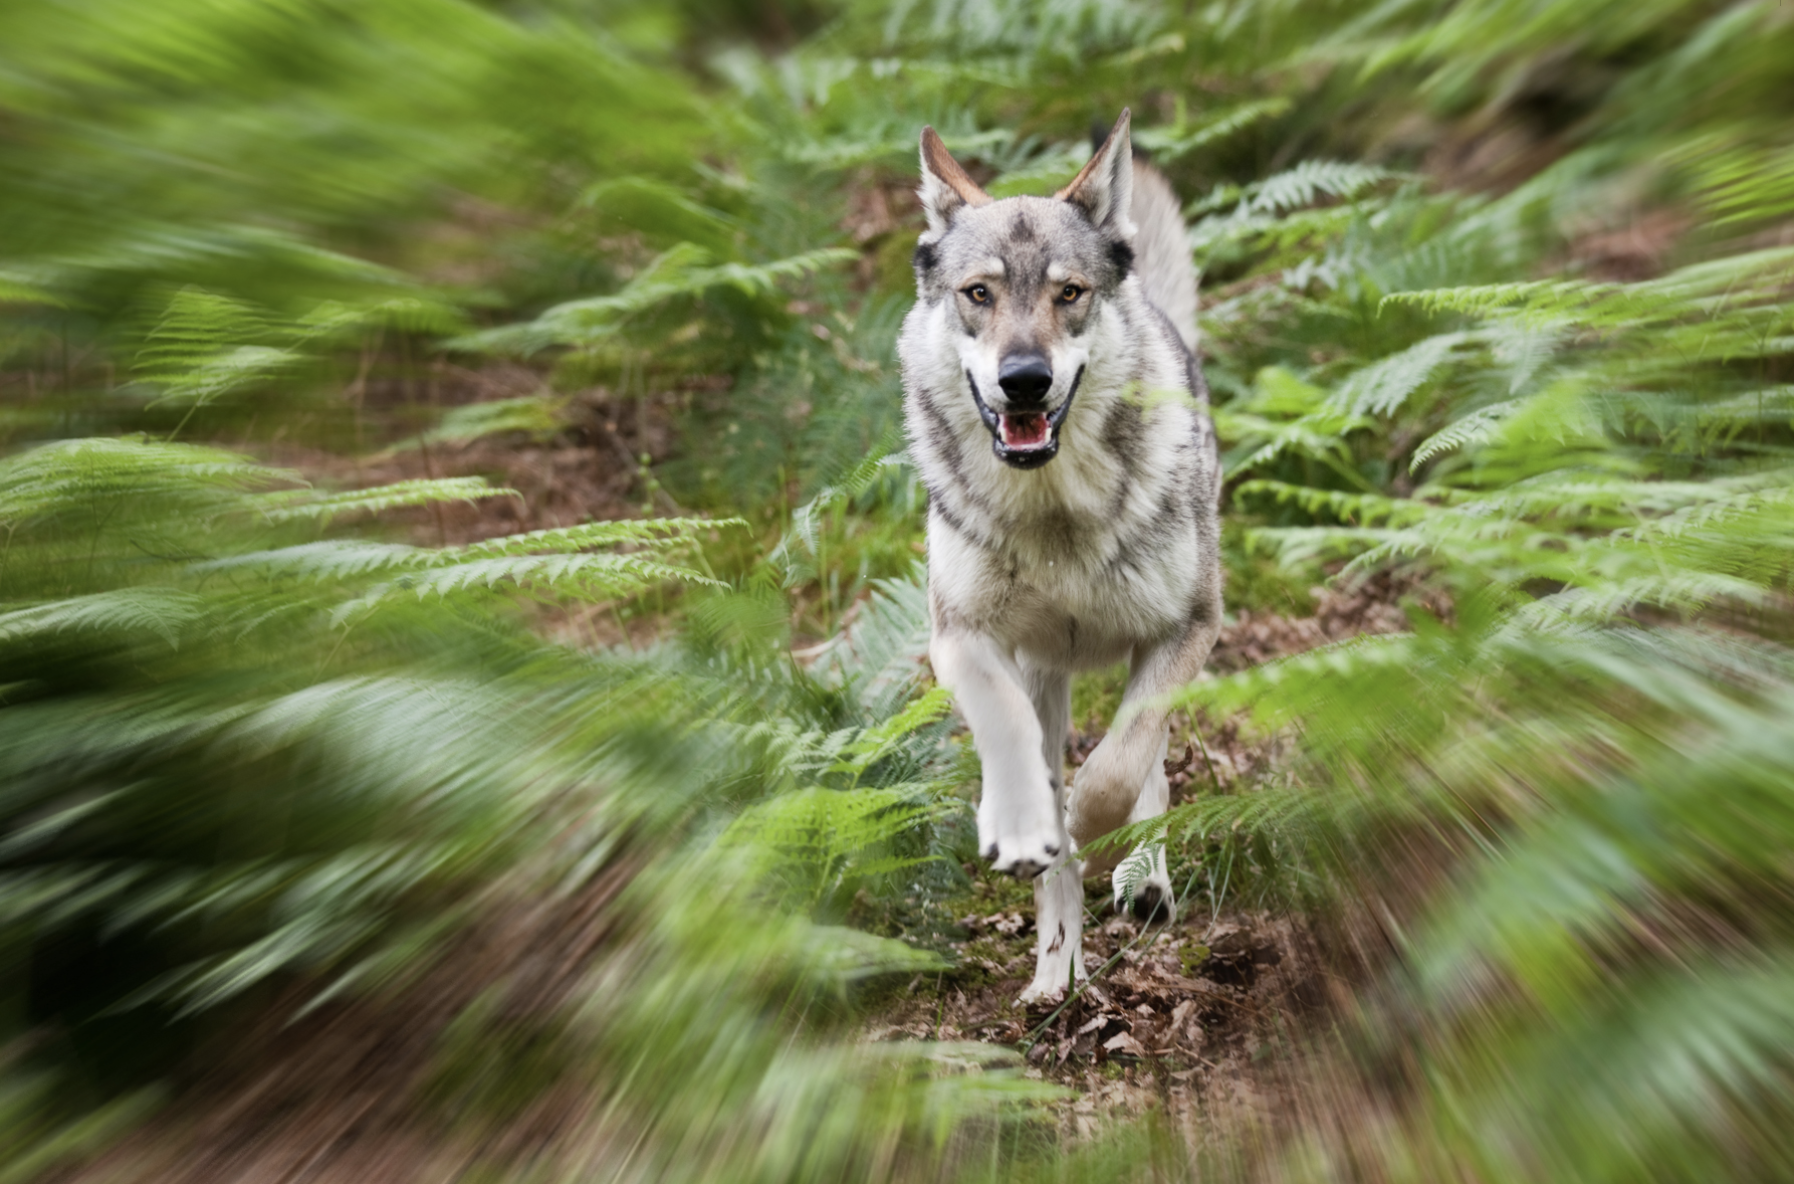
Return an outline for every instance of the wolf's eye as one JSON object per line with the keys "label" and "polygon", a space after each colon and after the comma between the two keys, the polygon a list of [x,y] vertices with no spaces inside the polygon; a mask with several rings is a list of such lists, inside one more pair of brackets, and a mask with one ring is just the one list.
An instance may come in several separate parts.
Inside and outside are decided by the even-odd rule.
{"label": "wolf's eye", "polygon": [[973,284],[963,291],[976,304],[988,304],[991,298],[989,290],[984,284]]}
{"label": "wolf's eye", "polygon": [[1067,304],[1075,303],[1083,293],[1083,289],[1074,284],[1066,284],[1059,295],[1060,302]]}

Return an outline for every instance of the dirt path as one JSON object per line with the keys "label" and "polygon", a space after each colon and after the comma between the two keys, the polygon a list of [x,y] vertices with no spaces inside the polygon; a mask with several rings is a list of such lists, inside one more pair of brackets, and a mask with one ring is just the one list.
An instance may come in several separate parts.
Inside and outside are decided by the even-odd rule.
{"label": "dirt path", "polygon": [[[975,883],[967,912],[956,920],[965,937],[950,944],[955,969],[936,976],[917,976],[865,1025],[867,1040],[979,1041],[1012,1048],[1026,1059],[1025,1075],[1075,1089],[1077,1097],[1060,1108],[1061,1134],[1068,1142],[1090,1137],[1107,1122],[1159,1109],[1196,1145],[1213,1140],[1213,1131],[1270,1126],[1289,1101],[1302,1034],[1324,1015],[1333,996],[1331,959],[1300,917],[1270,909],[1242,907],[1237,896],[1186,880],[1177,917],[1146,922],[1114,913],[1107,880],[1087,882],[1085,956],[1092,983],[1062,1007],[1022,1007],[1014,1001],[1033,975],[1035,939],[1030,888],[972,866]],[[1243,610],[1229,619],[1210,662],[1210,671],[1231,672],[1359,635],[1401,632],[1409,626],[1399,602],[1410,588],[1385,576],[1347,590],[1315,589],[1316,613],[1306,618]],[[1167,767],[1174,803],[1214,792],[1249,793],[1280,774],[1285,752],[1279,737],[1255,735],[1239,719],[1194,721],[1179,718]],[[1071,762],[1080,765],[1101,736],[1080,733],[1071,745]]]}

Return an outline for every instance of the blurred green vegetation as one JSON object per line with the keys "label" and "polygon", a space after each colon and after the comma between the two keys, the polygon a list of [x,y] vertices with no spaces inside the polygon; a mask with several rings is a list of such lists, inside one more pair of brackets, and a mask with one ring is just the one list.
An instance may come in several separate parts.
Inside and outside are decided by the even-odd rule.
{"label": "blurred green vegetation", "polygon": [[[0,1181],[28,1180],[124,1137],[254,1016],[416,990],[500,900],[569,906],[606,870],[632,869],[590,980],[520,1037],[494,995],[467,1003],[444,1038],[431,1094],[449,1122],[500,1124],[568,1078],[595,1099],[564,1173],[673,1179],[1132,1178],[1771,1180],[1794,1175],[1794,613],[1794,10],[1774,1],[1258,0],[770,0],[752,5],[410,0],[19,0],[0,16]],[[1287,1130],[1213,1132],[1199,1153],[1152,1116],[1065,1152],[1017,1060],[998,1048],[854,1043],[866,990],[945,967],[952,902],[966,894],[973,757],[921,670],[920,493],[903,460],[893,336],[910,297],[915,134],[927,122],[998,192],[1048,191],[1082,162],[1087,128],[1131,104],[1143,148],[1185,194],[1227,482],[1230,607],[1303,612],[1316,582],[1394,571],[1414,589],[1411,633],[1352,641],[1196,685],[1187,705],[1291,739],[1272,783],[1198,795],[1154,827],[1218,908],[1229,892],[1295,909],[1316,929],[1376,930],[1388,950],[1317,1033]],[[444,448],[563,440],[624,466],[630,519],[447,536],[447,510],[512,501],[502,474],[439,476]],[[553,626],[584,612],[653,643],[569,646]],[[1114,688],[1090,677],[1079,710],[1104,707]],[[491,399],[479,375],[525,376]]]}

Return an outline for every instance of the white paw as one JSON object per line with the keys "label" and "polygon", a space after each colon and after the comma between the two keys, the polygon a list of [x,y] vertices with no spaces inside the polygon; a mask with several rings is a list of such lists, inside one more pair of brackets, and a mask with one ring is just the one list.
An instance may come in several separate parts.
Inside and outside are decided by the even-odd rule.
{"label": "white paw", "polygon": [[[1131,903],[1131,910],[1136,917],[1145,921],[1169,921],[1175,917],[1175,902],[1173,892],[1168,876],[1161,872],[1156,872],[1135,887]],[[1124,883],[1115,883],[1113,893],[1116,913],[1122,912],[1128,905]]]}
{"label": "white paw", "polygon": [[[1069,845],[1058,823],[1049,810],[1000,810],[995,807],[991,795],[987,793],[978,810],[979,849],[982,857],[991,863],[994,870],[1023,879],[1034,879],[1049,868]],[[1050,792],[1045,799],[1050,808]]]}
{"label": "white paw", "polygon": [[[1064,1001],[1071,987],[1066,976],[1060,975],[1053,979],[1048,979],[1038,975],[1018,997],[1017,1002],[1025,1006],[1060,1003]],[[1081,984],[1087,980],[1087,976],[1079,972],[1076,983]]]}
{"label": "white paw", "polygon": [[[1130,906],[1134,915],[1144,921],[1170,921],[1175,915],[1175,903],[1162,846],[1138,848],[1112,872],[1112,889],[1115,911],[1120,914]],[[1146,861],[1146,875],[1140,876],[1140,861]],[[1134,885],[1130,903],[1127,890],[1131,878]]]}

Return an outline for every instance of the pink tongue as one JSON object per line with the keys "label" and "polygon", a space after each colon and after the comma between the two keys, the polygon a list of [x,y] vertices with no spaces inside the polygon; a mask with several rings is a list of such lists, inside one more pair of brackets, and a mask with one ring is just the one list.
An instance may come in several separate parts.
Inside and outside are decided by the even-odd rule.
{"label": "pink tongue", "polygon": [[1046,443],[1048,426],[1046,414],[1042,413],[1002,414],[1000,421],[1003,444],[1009,447],[1025,449],[1038,447]]}

